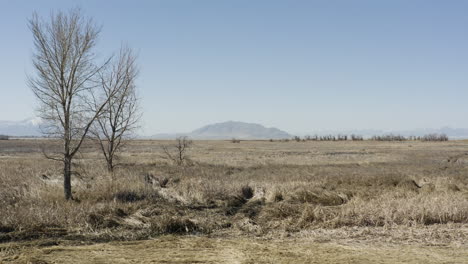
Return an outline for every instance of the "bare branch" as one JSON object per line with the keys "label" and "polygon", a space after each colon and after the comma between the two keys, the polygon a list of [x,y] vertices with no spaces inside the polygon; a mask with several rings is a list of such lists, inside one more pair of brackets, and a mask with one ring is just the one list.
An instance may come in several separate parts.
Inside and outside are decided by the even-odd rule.
{"label": "bare branch", "polygon": [[[107,59],[101,64],[96,63],[97,59],[95,49],[101,28],[95,25],[92,19],[85,18],[79,9],[73,9],[67,12],[52,13],[49,21],[44,21],[35,12],[29,22],[29,26],[33,36],[34,44],[34,52],[32,58],[35,74],[28,77],[28,83],[37,99],[40,105],[38,111],[39,116],[44,119],[45,123],[44,133],[52,137],[61,138],[63,145],[63,151],[60,158],[50,156],[43,152],[47,158],[64,162],[64,190],[66,199],[72,199],[71,187],[72,161],[82,145],[94,121],[99,117],[111,100],[112,93],[95,97],[95,90],[100,91],[97,86],[97,78],[102,70],[107,67],[111,59]],[[89,107],[91,101],[96,107]]]}
{"label": "bare branch", "polygon": [[138,100],[136,94],[135,80],[138,74],[136,63],[136,58],[131,49],[127,47],[122,47],[118,55],[99,75],[102,93],[109,98],[109,103],[105,105],[101,115],[97,117],[96,122],[91,129],[95,139],[98,141],[107,163],[109,172],[114,170],[117,154],[123,146],[122,143],[124,139],[129,137],[131,133],[137,129],[137,124],[140,117],[138,113]]}

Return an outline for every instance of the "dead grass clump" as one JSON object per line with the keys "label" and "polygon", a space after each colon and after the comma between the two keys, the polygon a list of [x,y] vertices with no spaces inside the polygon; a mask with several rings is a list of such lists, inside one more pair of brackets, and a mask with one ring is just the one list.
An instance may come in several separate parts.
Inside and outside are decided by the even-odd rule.
{"label": "dead grass clump", "polygon": [[419,191],[422,193],[430,193],[434,192],[436,188],[434,184],[430,183],[422,185]]}
{"label": "dead grass clump", "polygon": [[416,192],[418,191],[420,187],[418,185],[414,180],[406,179],[401,181],[396,185],[395,186],[402,189],[406,191],[412,191]]}
{"label": "dead grass clump", "polygon": [[86,222],[94,229],[101,228],[112,228],[120,226],[120,224],[116,218],[106,215],[99,214],[95,213],[90,213],[87,218]]}
{"label": "dead grass clump", "polygon": [[243,198],[248,200],[252,198],[254,196],[254,192],[253,188],[247,185],[243,186],[242,185],[241,192]]}
{"label": "dead grass clump", "polygon": [[285,190],[281,188],[277,187],[272,187],[274,188],[270,188],[266,193],[266,199],[268,202],[272,202],[275,203],[283,201],[285,199],[285,195],[284,194]]}
{"label": "dead grass clump", "polygon": [[13,232],[14,230],[14,228],[10,226],[8,226],[0,225],[0,233],[6,233]]}
{"label": "dead grass clump", "polygon": [[168,177],[161,176],[159,177],[156,176],[151,173],[145,173],[143,177],[143,181],[144,181],[146,185],[151,186],[158,186],[161,188],[166,188],[170,180]]}
{"label": "dead grass clump", "polygon": [[159,179],[158,182],[160,187],[162,188],[166,188],[168,183],[169,183],[169,178],[163,177]]}
{"label": "dead grass clump", "polygon": [[264,207],[259,216],[259,217],[263,222],[267,222],[275,220],[279,220],[288,218],[293,217],[298,217],[300,214],[302,209],[302,205],[298,204],[293,204],[285,202],[280,202],[278,203],[269,205]]}
{"label": "dead grass clump", "polygon": [[461,189],[455,184],[451,183],[446,186],[446,187],[448,191],[457,192],[461,191]]}
{"label": "dead grass clump", "polygon": [[116,193],[115,192],[114,199],[117,201],[125,203],[128,202],[134,202],[141,201],[145,199],[146,199],[146,195],[137,193],[138,192],[132,191],[120,191]]}
{"label": "dead grass clump", "polygon": [[253,218],[257,216],[262,209],[262,208],[264,205],[264,204],[263,200],[253,200],[248,202],[243,206],[243,207],[239,209],[239,213],[241,213],[247,217],[249,218]]}
{"label": "dead grass clump", "polygon": [[468,217],[468,201],[461,192],[455,193],[437,192],[408,195],[403,195],[389,191],[370,201],[358,198],[352,200],[341,208],[339,219],[339,226],[345,225],[368,226],[381,226],[404,225],[408,226],[417,225],[445,224],[450,223],[464,223]]}
{"label": "dead grass clump", "polygon": [[202,230],[196,223],[189,219],[184,217],[172,217],[167,215],[157,219],[152,222],[150,227],[152,232],[160,234],[185,234],[197,232]]}
{"label": "dead grass clump", "polygon": [[338,211],[334,209],[318,205],[319,206],[306,205],[301,214],[298,220],[297,225],[300,229],[307,228],[313,226],[318,227],[316,226],[325,227],[335,227],[335,223],[338,215]]}
{"label": "dead grass clump", "polygon": [[391,174],[381,175],[376,175],[370,179],[370,183],[371,182],[373,186],[388,187],[393,187],[398,186],[398,185],[408,181],[408,176],[398,173],[389,173]]}
{"label": "dead grass clump", "polygon": [[316,189],[314,190],[301,189],[293,194],[291,200],[296,202],[316,204],[326,206],[334,206],[341,205],[347,202],[347,197],[343,194],[338,194],[338,193],[325,190]]}
{"label": "dead grass clump", "polygon": [[284,200],[284,198],[282,192],[276,191],[275,191],[272,197],[273,197],[273,201],[275,202],[279,202]]}
{"label": "dead grass clump", "polygon": [[[247,142],[234,146],[228,142],[200,142],[199,147],[190,154],[196,162],[194,166],[178,166],[158,157],[163,151],[160,142],[147,141],[143,142],[129,142],[130,155],[124,156],[126,162],[111,175],[99,161],[93,151],[84,152],[73,184],[74,196],[82,202],[68,202],[63,200],[63,190],[59,167],[34,154],[24,153],[0,157],[0,237],[10,237],[24,229],[33,236],[61,235],[50,230],[63,230],[87,235],[132,238],[171,233],[182,234],[234,228],[261,235],[263,231],[300,231],[308,228],[373,227],[415,227],[436,224],[468,223],[468,163],[458,162],[448,169],[441,170],[434,162],[465,148],[466,143],[451,142],[459,147],[454,148],[432,143],[415,143],[412,149],[397,143],[363,142],[329,143],[314,142],[313,152],[310,144]],[[356,155],[364,148],[373,155]],[[441,151],[424,150],[428,145]],[[343,155],[322,155],[331,151]],[[427,176],[427,181],[413,181]],[[44,174],[50,179],[41,179]]]}
{"label": "dead grass clump", "polygon": [[241,196],[237,195],[235,195],[227,198],[225,212],[226,215],[232,215],[236,214],[239,210],[247,201],[246,199]]}
{"label": "dead grass clump", "polygon": [[251,234],[260,235],[264,234],[266,230],[260,225],[255,221],[249,218],[242,218],[236,221],[234,226],[241,231],[251,235]]}

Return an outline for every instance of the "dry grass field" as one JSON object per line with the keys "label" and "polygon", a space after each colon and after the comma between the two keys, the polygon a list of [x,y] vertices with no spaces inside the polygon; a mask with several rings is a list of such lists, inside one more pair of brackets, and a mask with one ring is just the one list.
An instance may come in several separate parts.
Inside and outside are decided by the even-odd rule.
{"label": "dry grass field", "polygon": [[37,263],[106,263],[148,262],[159,263],[438,263],[468,263],[468,141],[430,142],[377,142],[373,141],[351,142],[295,142],[243,141],[239,144],[228,141],[195,141],[188,154],[191,162],[179,167],[164,155],[163,147],[175,142],[142,140],[129,142],[120,157],[121,164],[113,175],[107,172],[105,163],[99,152],[90,144],[86,145],[75,161],[73,187],[75,201],[64,201],[63,195],[60,163],[44,159],[41,149],[52,152],[60,149],[58,143],[50,140],[0,140],[0,262]]}

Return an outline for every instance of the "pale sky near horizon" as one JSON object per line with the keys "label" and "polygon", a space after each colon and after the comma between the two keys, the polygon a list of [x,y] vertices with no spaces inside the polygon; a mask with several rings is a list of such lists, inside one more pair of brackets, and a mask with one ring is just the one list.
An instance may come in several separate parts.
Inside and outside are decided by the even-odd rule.
{"label": "pale sky near horizon", "polygon": [[402,130],[418,128],[468,127],[468,1],[425,1],[421,0],[363,1],[330,0],[316,1],[219,0],[113,1],[16,1],[0,0],[0,120],[20,120],[34,116],[35,98],[26,84],[26,74],[31,72],[32,37],[27,25],[27,20],[34,10],[46,18],[52,10],[64,10],[78,6],[103,27],[98,48],[101,55],[109,55],[125,42],[138,52],[140,71],[138,83],[143,112],[143,135],[167,132],[186,132],[207,124],[232,120],[257,123],[280,128],[292,133],[306,133],[319,130],[362,129]]}

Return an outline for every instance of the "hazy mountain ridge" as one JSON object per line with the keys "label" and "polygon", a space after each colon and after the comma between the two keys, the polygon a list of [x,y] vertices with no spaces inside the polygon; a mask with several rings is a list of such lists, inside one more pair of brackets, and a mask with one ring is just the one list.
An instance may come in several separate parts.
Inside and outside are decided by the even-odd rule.
{"label": "hazy mountain ridge", "polygon": [[[304,136],[307,135],[339,135],[337,134],[349,135],[354,134],[369,138],[375,135],[395,134],[405,136],[421,136],[432,133],[445,134],[451,139],[468,139],[468,128],[453,128],[449,127],[435,128],[428,128],[409,130],[401,130],[389,131],[374,129],[350,130],[319,130],[309,133],[304,133],[290,134],[277,128],[268,128],[259,124],[234,121],[227,121],[229,122],[218,123],[207,125],[187,133],[170,133],[158,134],[143,138],[164,139],[173,139],[179,136],[187,136],[194,139],[229,139],[233,138],[242,139],[277,139],[290,138],[294,135]],[[35,117],[17,121],[0,121],[0,135],[7,135],[15,137],[39,137],[43,136],[41,129],[43,122],[40,118]]]}
{"label": "hazy mountain ridge", "polygon": [[279,139],[292,137],[290,134],[277,128],[267,128],[260,124],[240,122],[236,121],[229,121],[221,123],[217,123],[204,126],[189,133],[173,134],[158,134],[151,137],[151,138],[162,139],[171,139],[177,136],[187,136],[194,139],[229,139],[233,138],[240,139]]}
{"label": "hazy mountain ridge", "polygon": [[0,121],[0,134],[3,135],[22,137],[32,136],[37,137],[42,136],[40,125],[44,123],[41,119],[36,117],[37,118],[30,118],[19,121]]}

